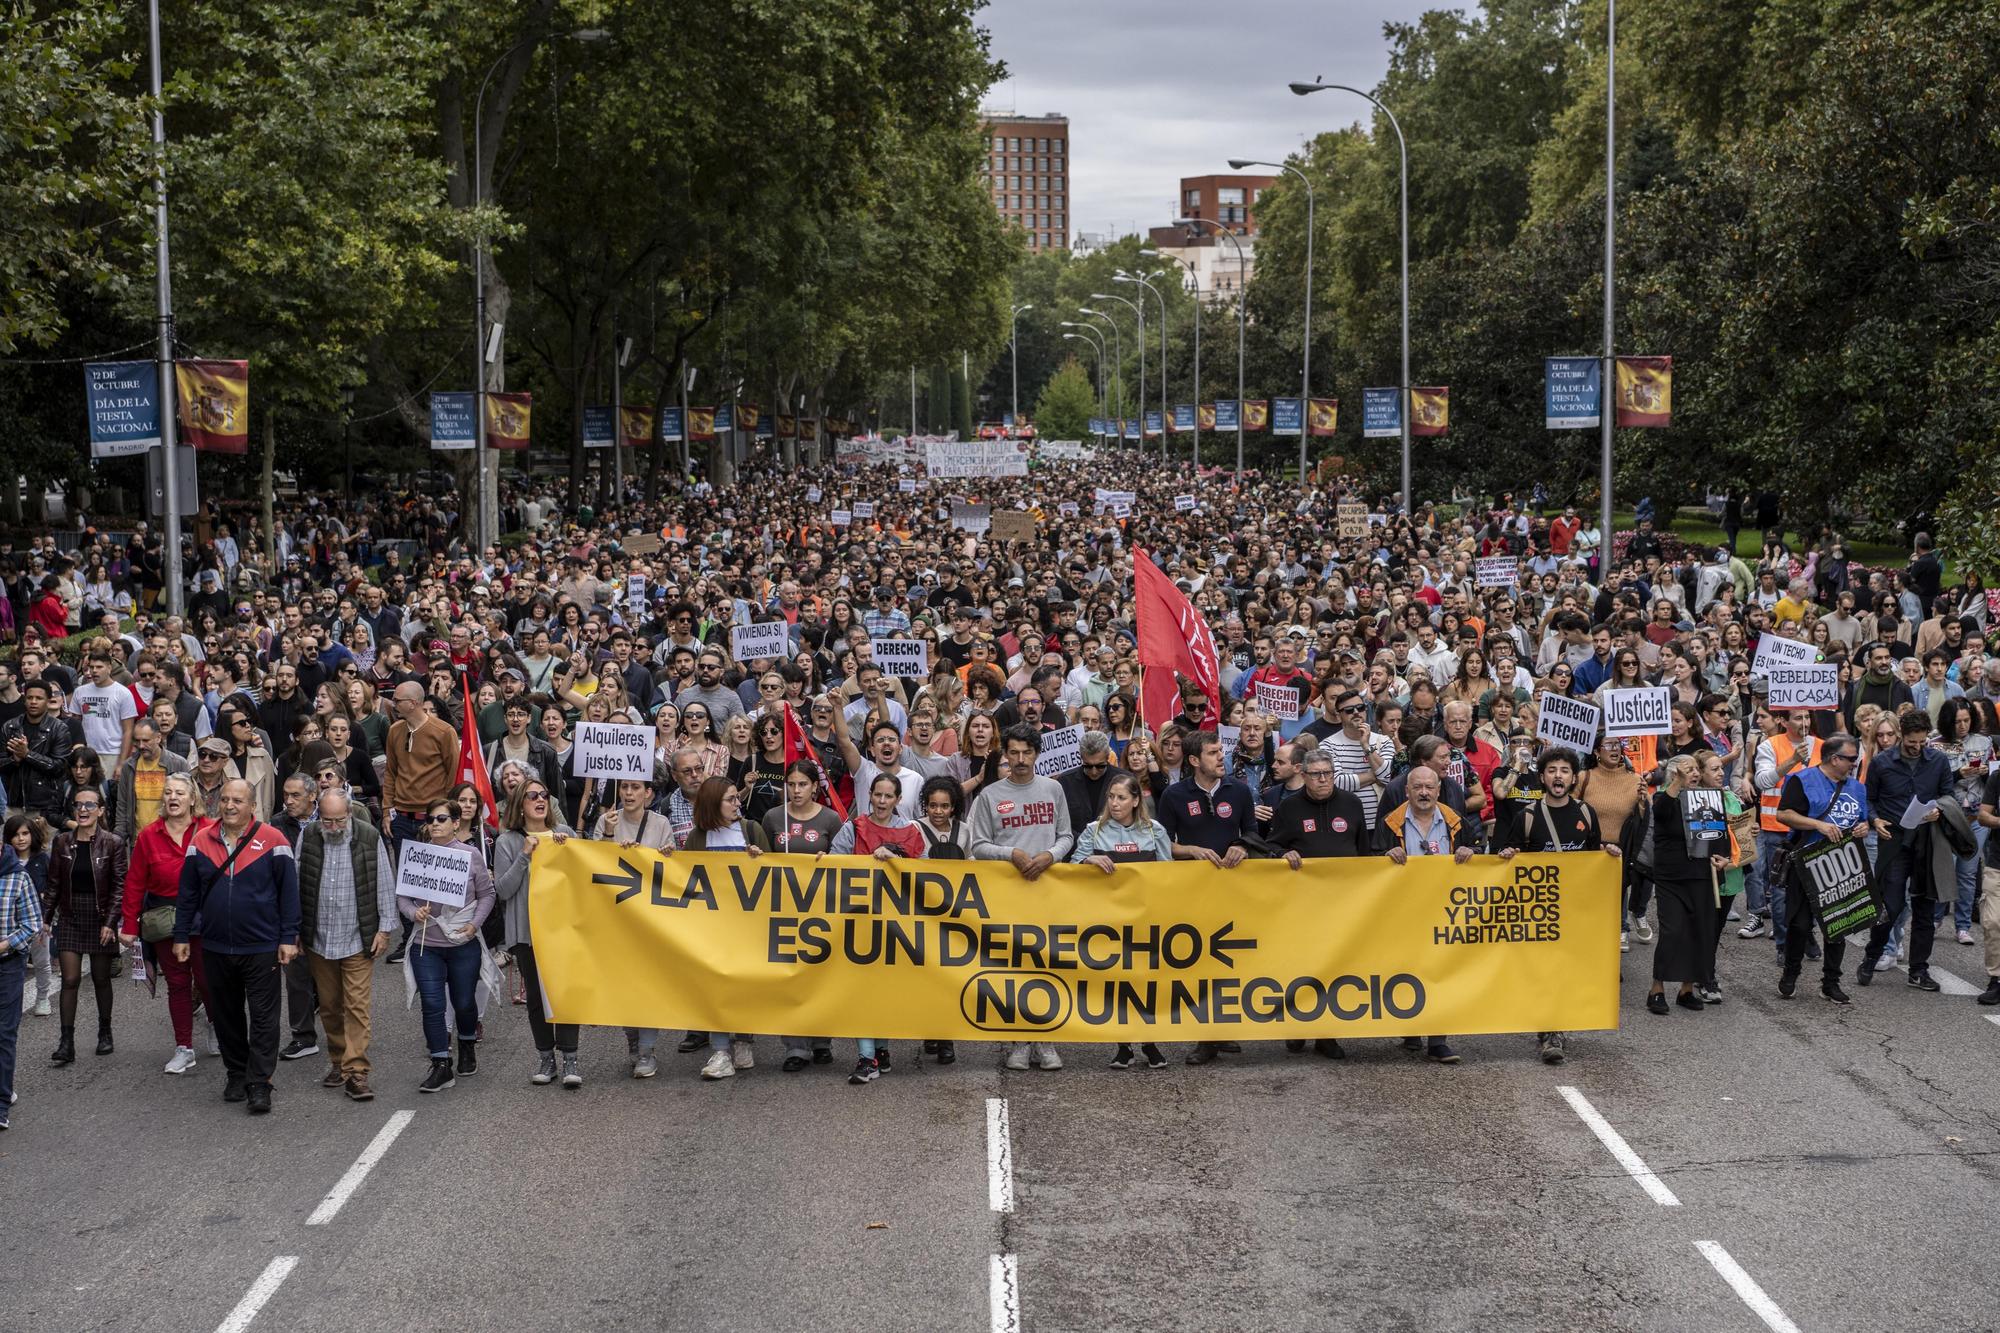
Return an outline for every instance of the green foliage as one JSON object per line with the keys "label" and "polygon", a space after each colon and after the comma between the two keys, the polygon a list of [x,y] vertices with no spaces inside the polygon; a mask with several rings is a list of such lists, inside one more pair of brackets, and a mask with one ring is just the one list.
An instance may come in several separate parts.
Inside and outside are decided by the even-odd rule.
{"label": "green foliage", "polygon": [[1087,435],[1090,418],[1095,415],[1096,397],[1092,383],[1077,360],[1073,358],[1064,362],[1043,388],[1036,403],[1034,419],[1039,437],[1047,439],[1082,439]]}

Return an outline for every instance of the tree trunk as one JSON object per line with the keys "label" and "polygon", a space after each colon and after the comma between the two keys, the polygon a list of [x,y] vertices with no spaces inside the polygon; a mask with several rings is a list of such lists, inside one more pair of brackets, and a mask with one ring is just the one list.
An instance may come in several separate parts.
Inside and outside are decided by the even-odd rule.
{"label": "tree trunk", "polygon": [[263,549],[267,574],[276,577],[274,511],[275,409],[267,407],[264,414],[264,435],[261,460],[261,513],[263,532]]}

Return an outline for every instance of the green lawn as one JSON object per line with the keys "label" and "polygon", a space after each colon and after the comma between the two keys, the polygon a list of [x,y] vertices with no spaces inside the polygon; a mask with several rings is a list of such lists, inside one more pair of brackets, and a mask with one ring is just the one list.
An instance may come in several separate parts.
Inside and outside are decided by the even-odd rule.
{"label": "green lawn", "polygon": [[[1677,511],[1672,531],[1684,541],[1712,549],[1726,543],[1719,521],[1704,508],[1687,507]],[[1902,570],[1909,563],[1910,551],[1898,543],[1869,542],[1849,539],[1846,544],[1850,560],[1872,569]],[[1752,563],[1760,548],[1759,535],[1753,527],[1747,527],[1738,534],[1737,552]],[[1636,526],[1632,509],[1614,510],[1614,522],[1620,531]],[[1946,561],[1944,578],[1947,584],[1956,580],[1956,573],[1951,563]]]}

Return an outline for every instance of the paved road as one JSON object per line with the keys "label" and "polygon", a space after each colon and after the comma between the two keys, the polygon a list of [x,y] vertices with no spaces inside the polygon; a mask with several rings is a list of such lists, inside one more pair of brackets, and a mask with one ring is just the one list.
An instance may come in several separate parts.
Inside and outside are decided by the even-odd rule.
{"label": "paved road", "polygon": [[[627,1079],[618,1034],[586,1033],[584,1090],[533,1087],[523,1011],[495,1014],[480,1075],[439,1096],[418,1096],[422,1041],[399,991],[377,995],[377,1101],[364,1107],[317,1088],[317,1059],[281,1068],[274,1116],[256,1120],[219,1101],[220,1060],[170,1079],[165,1008],[121,981],[117,1055],[47,1068],[54,1021],[25,1019],[21,1101],[0,1149],[8,1247],[0,1330],[435,1329],[1028,1329],[1989,1330],[2000,1326],[1989,1248],[2000,1195],[2000,1031],[1966,996],[1918,994],[1888,972],[1849,1009],[1775,997],[1770,943],[1728,939],[1722,1009],[1658,1018],[1642,1010],[1644,951],[1627,959],[1623,1030],[1577,1038],[1567,1067],[1545,1069],[1522,1037],[1466,1038],[1457,1069],[1415,1062],[1388,1041],[1353,1042],[1344,1064],[1258,1045],[1212,1069],[1111,1072],[1102,1047],[1069,1048],[1063,1073],[1001,1074],[997,1047],[965,1047],[954,1069],[917,1068],[906,1044],[893,1074],[865,1089],[845,1085],[846,1064],[784,1076],[766,1040],[759,1069],[717,1086],[697,1081],[698,1056],[671,1057],[652,1083]],[[330,1221],[308,1225],[315,1208],[402,1111],[415,1113]],[[1964,981],[1978,980],[1978,950],[1942,944],[1939,962]]]}

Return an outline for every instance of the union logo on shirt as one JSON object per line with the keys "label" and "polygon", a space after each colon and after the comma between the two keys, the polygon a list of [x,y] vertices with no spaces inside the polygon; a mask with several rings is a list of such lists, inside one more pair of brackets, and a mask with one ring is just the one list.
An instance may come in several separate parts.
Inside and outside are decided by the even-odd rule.
{"label": "union logo on shirt", "polygon": [[1187,812],[1190,817],[1199,817],[1201,814],[1201,805],[1199,801],[1189,801],[1187,804]]}
{"label": "union logo on shirt", "polygon": [[1232,817],[1233,811],[1231,804],[1228,802],[1219,802],[1216,806],[1216,813],[1219,818],[1227,819]]}
{"label": "union logo on shirt", "polygon": [[1335,816],[1331,822],[1331,830],[1337,833],[1343,833],[1347,831],[1349,827],[1348,821],[1343,817]]}
{"label": "union logo on shirt", "polygon": [[1002,801],[995,804],[997,813],[1003,816],[1012,814],[1015,809],[1015,803],[1011,801]]}
{"label": "union logo on shirt", "polygon": [[1307,833],[1315,833],[1317,830],[1317,820],[1314,818],[1306,818],[1301,821],[1303,831]]}

